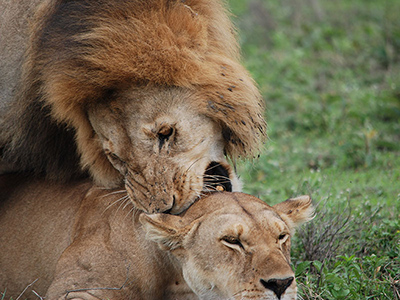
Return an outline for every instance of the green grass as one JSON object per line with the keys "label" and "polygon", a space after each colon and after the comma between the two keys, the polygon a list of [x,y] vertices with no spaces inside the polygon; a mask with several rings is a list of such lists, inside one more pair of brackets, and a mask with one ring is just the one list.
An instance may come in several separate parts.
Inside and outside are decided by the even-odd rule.
{"label": "green grass", "polygon": [[397,15],[400,10],[400,1],[344,0],[288,0],[284,1],[262,0],[229,0],[230,5],[235,15],[234,20],[238,27],[245,64],[255,78],[267,103],[266,117],[269,127],[269,139],[262,154],[258,160],[238,164],[238,171],[244,181],[245,191],[255,195],[272,204],[300,194],[311,194],[317,207],[317,217],[310,223],[299,230],[292,248],[292,258],[298,277],[300,296],[304,299],[400,299],[400,65],[400,20]]}
{"label": "green grass", "polygon": [[317,207],[317,217],[298,231],[292,246],[292,261],[295,268],[301,299],[400,299],[400,58],[400,0],[229,0],[239,32],[245,64],[259,85],[267,104],[266,116],[269,127],[269,139],[262,154],[258,160],[238,164],[238,171],[244,182],[246,192],[258,196],[271,205],[293,196],[310,193]]}

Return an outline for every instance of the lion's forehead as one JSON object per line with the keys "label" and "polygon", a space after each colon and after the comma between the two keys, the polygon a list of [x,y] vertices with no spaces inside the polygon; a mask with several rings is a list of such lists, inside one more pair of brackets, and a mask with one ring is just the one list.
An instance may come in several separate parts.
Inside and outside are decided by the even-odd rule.
{"label": "lion's forehead", "polygon": [[[92,112],[98,116],[97,121],[98,125],[108,131],[110,127],[125,127],[125,130],[121,131],[127,135],[138,138],[144,133],[140,128],[156,132],[159,127],[166,124],[177,128],[180,134],[187,134],[201,138],[208,137],[220,130],[217,123],[212,120],[207,116],[199,112],[191,102],[187,99],[190,95],[177,89],[175,94],[171,91],[166,94],[162,91],[154,90],[153,92],[149,91],[149,94],[153,94],[152,97],[132,94],[131,100],[121,98],[127,96],[121,96],[108,104],[103,106],[99,109],[93,109]],[[146,97],[145,101],[136,101],[141,97]]]}
{"label": "lion's forehead", "polygon": [[155,138],[158,132],[165,126],[169,126],[176,131],[175,148],[181,152],[186,152],[193,148],[200,149],[196,152],[204,152],[204,149],[210,149],[216,146],[221,152],[222,146],[222,136],[219,125],[207,116],[197,111],[195,107],[188,98],[196,97],[183,89],[171,89],[166,91],[154,88],[148,89],[146,94],[133,90],[121,94],[117,94],[113,100],[98,106],[92,108],[89,113],[90,120],[95,129],[98,134],[102,135],[101,139],[113,144],[114,148],[130,148],[127,144],[135,144],[130,146],[139,147],[141,143],[145,147],[147,142],[151,146],[153,142],[151,135],[153,133]]}

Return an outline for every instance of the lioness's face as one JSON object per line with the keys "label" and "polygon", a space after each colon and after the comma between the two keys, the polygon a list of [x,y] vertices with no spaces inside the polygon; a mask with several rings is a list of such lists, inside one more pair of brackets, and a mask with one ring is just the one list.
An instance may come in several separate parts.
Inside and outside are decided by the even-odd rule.
{"label": "lioness's face", "polygon": [[296,299],[296,284],[293,271],[290,265],[290,239],[294,226],[309,219],[312,213],[311,201],[308,195],[286,201],[274,207],[270,207],[257,198],[242,193],[218,193],[206,199],[202,199],[191,206],[182,217],[161,214],[150,216],[142,215],[141,220],[147,231],[147,237],[158,242],[162,248],[171,251],[181,263],[183,275],[186,282],[195,293],[202,299],[252,299],[283,300]]}
{"label": "lioness's face", "polygon": [[195,108],[196,96],[188,91],[176,88],[144,88],[112,93],[109,99],[88,110],[88,115],[96,136],[101,144],[105,154],[110,162],[122,175],[124,185],[134,204],[137,208],[149,213],[162,212],[178,213],[190,206],[203,191],[214,190],[218,187],[228,191],[240,189],[237,178],[226,160],[224,154],[224,145],[220,126],[209,118],[196,112]]}

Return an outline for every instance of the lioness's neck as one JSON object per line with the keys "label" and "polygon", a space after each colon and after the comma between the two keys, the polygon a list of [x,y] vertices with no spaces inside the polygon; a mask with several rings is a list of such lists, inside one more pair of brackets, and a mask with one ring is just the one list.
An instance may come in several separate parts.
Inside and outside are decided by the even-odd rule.
{"label": "lioness's neck", "polygon": [[[103,239],[104,235],[101,229],[102,225],[105,228],[114,228],[107,237],[110,241],[111,246],[114,252],[125,253],[126,260],[119,262],[119,264],[125,265],[128,271],[126,275],[127,282],[142,283],[138,285],[146,286],[146,289],[134,293],[141,294],[139,299],[198,299],[186,283],[183,277],[181,265],[173,255],[168,251],[163,250],[153,241],[146,239],[146,234],[142,225],[139,220],[140,215],[145,213],[138,211],[133,211],[131,206],[120,203],[121,194],[115,194],[94,187],[87,194],[81,205],[81,211],[82,215],[76,217],[81,220],[86,224],[91,223],[91,218],[95,221],[102,220],[96,223],[96,230],[93,234],[91,226],[80,227],[78,222],[75,228],[77,231],[73,234],[85,235],[90,231],[90,235],[99,234]],[[119,230],[125,233],[126,234],[120,234]]]}
{"label": "lioness's neck", "polygon": [[189,287],[185,281],[182,274],[182,269],[180,265],[177,261],[175,257],[174,257],[169,253],[165,254],[165,258],[171,265],[171,272],[173,268],[173,275],[174,280],[170,280],[170,282],[166,285],[164,298],[166,299],[185,300],[198,299],[198,298]]}

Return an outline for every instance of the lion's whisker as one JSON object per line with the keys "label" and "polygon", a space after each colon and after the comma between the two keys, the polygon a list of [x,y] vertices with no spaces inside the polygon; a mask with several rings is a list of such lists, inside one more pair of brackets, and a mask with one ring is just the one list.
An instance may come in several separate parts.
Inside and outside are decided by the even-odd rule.
{"label": "lion's whisker", "polygon": [[215,177],[220,178],[224,178],[229,179],[229,177],[223,175],[215,174],[209,175],[211,174],[204,174],[203,177],[211,178]]}
{"label": "lion's whisker", "polygon": [[229,177],[222,175],[215,174],[213,175],[206,174],[202,175],[197,175],[199,179],[200,178],[202,177],[209,178],[222,178],[229,179]]}
{"label": "lion's whisker", "polygon": [[136,212],[138,211],[133,205],[132,207],[128,212],[124,218],[124,221],[131,213],[133,218],[134,217]]}
{"label": "lion's whisker", "polygon": [[102,198],[117,194],[123,193],[126,192],[124,193],[128,192],[124,189],[122,190],[114,191],[109,193],[102,196],[100,197]]}
{"label": "lion's whisker", "polygon": [[211,167],[210,167],[205,170],[206,172],[218,167],[222,165],[218,163],[216,164],[215,164]]}
{"label": "lion's whisker", "polygon": [[119,210],[120,210],[123,205],[126,205],[127,201],[128,203],[131,202],[130,199],[129,195],[127,195],[123,197],[118,200],[118,202],[120,202],[119,206],[118,207],[115,212],[117,214]]}
{"label": "lion's whisker", "polygon": [[203,190],[204,192],[204,188],[205,189],[211,190],[218,191],[217,188],[211,185],[205,185]]}
{"label": "lion's whisker", "polygon": [[230,179],[226,177],[220,176],[217,176],[213,177],[209,177],[205,178],[206,180],[204,181],[209,182],[217,182],[221,183],[223,182],[225,183],[230,182]]}
{"label": "lion's whisker", "polygon": [[219,184],[230,183],[230,180],[212,180],[214,181],[209,180],[211,181],[206,181],[206,183],[213,184]]}
{"label": "lion's whisker", "polygon": [[122,210],[123,210],[130,204],[134,205],[133,204],[131,201],[124,201],[126,202]]}
{"label": "lion's whisker", "polygon": [[129,200],[129,195],[126,195],[114,201],[105,208],[103,213],[109,209],[117,203],[122,201],[123,204],[128,198]]}
{"label": "lion's whisker", "polygon": [[182,173],[185,175],[186,175],[193,166],[202,159],[206,158],[204,157],[202,157],[197,159],[185,170],[186,171]]}
{"label": "lion's whisker", "polygon": [[[206,182],[211,182],[221,184],[225,183],[229,183],[231,182],[230,178],[224,176],[220,176],[216,175],[218,176],[203,176],[207,178],[204,179],[209,179],[204,181]],[[197,178],[201,178],[203,177],[199,177]]]}

